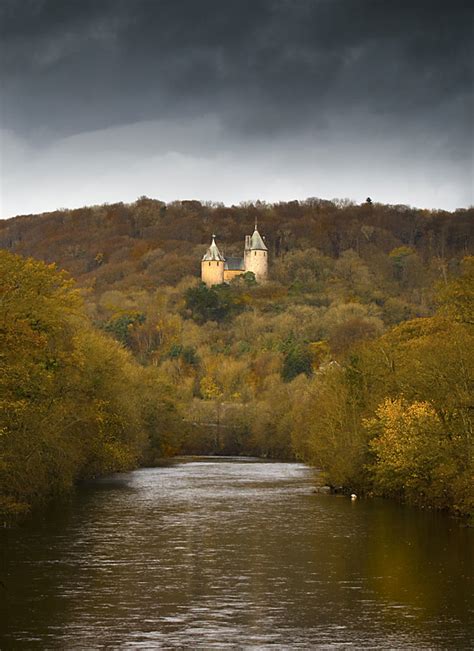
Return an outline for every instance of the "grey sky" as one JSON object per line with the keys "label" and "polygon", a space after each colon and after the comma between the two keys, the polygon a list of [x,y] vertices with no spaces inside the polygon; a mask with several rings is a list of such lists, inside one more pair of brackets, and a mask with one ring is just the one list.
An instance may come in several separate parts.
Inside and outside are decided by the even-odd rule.
{"label": "grey sky", "polygon": [[301,0],[22,0],[1,0],[0,11],[1,125],[1,216],[112,201],[132,201],[141,193],[164,200],[194,198],[232,203],[258,198],[271,201],[308,197],[349,197],[361,202],[368,195],[379,201],[451,209],[472,204],[473,86],[472,66],[473,16],[469,1]]}

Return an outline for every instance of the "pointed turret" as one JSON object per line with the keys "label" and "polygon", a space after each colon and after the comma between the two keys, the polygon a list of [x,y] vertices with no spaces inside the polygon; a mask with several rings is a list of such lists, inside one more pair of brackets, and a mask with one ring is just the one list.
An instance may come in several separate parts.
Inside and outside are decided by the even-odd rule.
{"label": "pointed turret", "polygon": [[224,283],[224,268],[225,258],[220,252],[215,241],[215,235],[213,235],[211,244],[207,251],[204,255],[201,262],[201,280],[209,287],[215,285]]}
{"label": "pointed turret", "polygon": [[245,266],[245,270],[254,273],[257,282],[263,282],[267,279],[268,271],[268,250],[263,239],[260,234],[257,227],[257,223],[255,223],[255,229],[252,236],[246,236],[245,241],[245,249],[244,254]]}

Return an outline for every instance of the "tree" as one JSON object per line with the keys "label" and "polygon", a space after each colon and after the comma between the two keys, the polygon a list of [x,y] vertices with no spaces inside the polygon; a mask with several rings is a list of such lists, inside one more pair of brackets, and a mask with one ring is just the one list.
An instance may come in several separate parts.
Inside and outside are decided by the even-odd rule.
{"label": "tree", "polygon": [[462,266],[462,273],[460,277],[453,280],[441,288],[438,295],[438,299],[441,306],[442,313],[449,315],[457,321],[471,325],[474,325],[474,256],[469,256],[463,259]]}
{"label": "tree", "polygon": [[452,441],[446,426],[429,402],[415,402],[410,404],[401,399],[386,399],[377,409],[375,418],[369,420],[365,423],[374,437],[370,444],[374,457],[371,467],[375,490],[385,495],[401,497],[415,504],[429,505],[441,508],[452,508],[464,510],[469,504],[457,504],[459,481],[459,467],[456,446]]}
{"label": "tree", "polygon": [[[147,446],[147,437],[156,441],[158,429],[171,422],[165,408],[173,403],[170,395],[164,398],[157,381],[150,384],[147,373],[121,345],[92,327],[84,312],[80,295],[66,274],[58,272],[53,266],[0,251],[0,511],[7,517],[15,516],[69,490],[78,478],[130,468],[137,464]],[[167,432],[160,449],[165,454],[172,432]]]}
{"label": "tree", "polygon": [[288,347],[285,353],[281,374],[282,377],[285,382],[289,382],[299,375],[304,374],[308,376],[312,375],[313,370],[312,363],[312,357],[306,345],[302,343],[291,343]]}
{"label": "tree", "polygon": [[209,320],[222,321],[242,311],[244,307],[241,301],[237,286],[231,287],[224,285],[208,288],[202,283],[194,287],[190,287],[185,293],[185,307],[199,324]]}
{"label": "tree", "polygon": [[132,312],[127,312],[116,315],[109,320],[104,329],[112,334],[121,343],[126,346],[130,346],[130,338],[133,327],[138,324],[143,324],[145,320],[145,314],[134,311]]}

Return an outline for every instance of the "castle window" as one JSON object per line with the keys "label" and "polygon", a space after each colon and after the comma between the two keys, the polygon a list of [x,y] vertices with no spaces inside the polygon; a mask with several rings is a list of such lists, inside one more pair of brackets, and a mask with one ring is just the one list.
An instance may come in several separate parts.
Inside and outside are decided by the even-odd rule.
{"label": "castle window", "polygon": [[256,257],[257,253],[256,250],[254,254]]}
{"label": "castle window", "polygon": [[211,262],[209,262],[209,266],[211,266]]}

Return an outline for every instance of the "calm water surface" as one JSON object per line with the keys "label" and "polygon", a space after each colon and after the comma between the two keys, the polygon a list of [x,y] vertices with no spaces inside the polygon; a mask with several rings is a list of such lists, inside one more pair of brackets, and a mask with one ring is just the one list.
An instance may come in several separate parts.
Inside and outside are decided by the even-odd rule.
{"label": "calm water surface", "polygon": [[181,462],[169,468],[144,469],[84,485],[69,503],[20,529],[2,532],[2,613],[1,649],[151,649],[155,648],[344,649],[465,649],[472,648],[471,557],[474,531],[443,515],[422,512],[381,501],[351,501],[344,497],[316,495],[313,490],[314,471],[301,464],[235,460]]}

